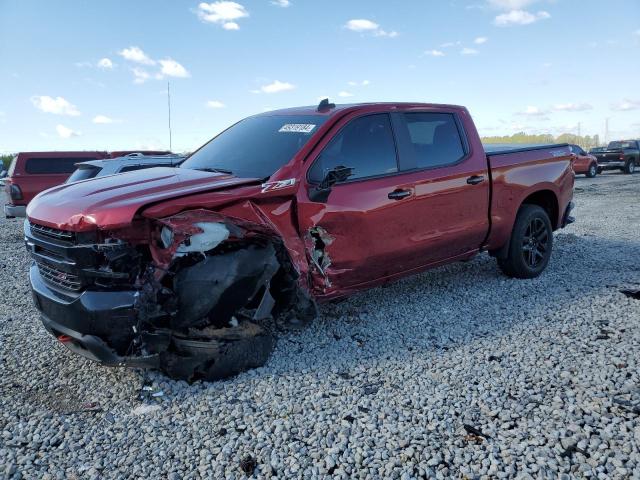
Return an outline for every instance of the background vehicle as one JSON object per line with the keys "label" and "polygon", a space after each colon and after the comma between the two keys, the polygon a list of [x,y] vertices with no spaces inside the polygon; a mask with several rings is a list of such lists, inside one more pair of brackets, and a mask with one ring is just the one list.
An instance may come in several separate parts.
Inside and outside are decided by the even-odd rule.
{"label": "background vehicle", "polygon": [[75,163],[108,157],[106,152],[92,151],[85,152],[20,152],[14,158],[9,168],[8,175],[5,181],[5,191],[7,199],[4,208],[6,217],[24,216],[26,206],[39,192],[60,184],[75,170]]}
{"label": "background vehicle", "polygon": [[140,153],[135,153],[111,159],[89,161],[76,164],[76,169],[68,178],[65,183],[69,183],[103,176],[161,166],[170,167],[175,167],[186,157],[173,154],[163,155],[144,155]]}
{"label": "background vehicle", "polygon": [[[6,218],[24,217],[26,205],[39,193],[54,186],[62,184],[76,168],[76,164],[86,161],[119,157],[133,152],[115,152],[111,153],[103,151],[76,151],[72,152],[20,152],[14,158],[9,168],[8,176],[5,180],[5,191],[7,199],[4,208]],[[144,151],[139,153],[158,154],[169,152]]]}
{"label": "background vehicle", "polygon": [[316,302],[340,297],[447,263],[469,259],[481,251],[489,251],[505,274],[519,278],[534,278],[546,268],[552,251],[553,231],[571,222],[574,175],[568,144],[485,153],[468,110],[458,106],[423,104],[364,104],[337,107],[325,101],[318,106],[269,112],[246,119],[229,128],[187,158],[178,168],[155,168],[58,186],[36,197],[28,206],[24,238],[34,261],[29,274],[35,302],[46,328],[72,351],[103,363],[162,368],[170,376],[189,380],[221,378],[264,363],[272,350],[271,317],[282,326],[301,326],[316,316]]}
{"label": "background vehicle", "polygon": [[611,141],[606,148],[599,148],[591,149],[590,153],[596,157],[598,162],[598,168],[599,172],[606,170],[613,170],[618,169],[627,174],[633,174],[640,161],[640,142],[637,140],[625,140],[621,141]]}
{"label": "background vehicle", "polygon": [[596,157],[586,152],[578,145],[570,144],[569,146],[571,150],[576,156],[573,166],[574,172],[577,174],[583,174],[590,178],[594,178],[598,172],[598,165]]}

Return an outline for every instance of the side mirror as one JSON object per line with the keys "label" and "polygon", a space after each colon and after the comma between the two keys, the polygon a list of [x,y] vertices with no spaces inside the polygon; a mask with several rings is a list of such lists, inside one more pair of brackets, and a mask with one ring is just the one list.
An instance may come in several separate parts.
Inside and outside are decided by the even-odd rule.
{"label": "side mirror", "polygon": [[353,168],[341,166],[338,166],[327,172],[321,183],[309,191],[309,198],[314,202],[323,203],[327,201],[333,185],[339,182],[342,182],[348,179],[353,173]]}

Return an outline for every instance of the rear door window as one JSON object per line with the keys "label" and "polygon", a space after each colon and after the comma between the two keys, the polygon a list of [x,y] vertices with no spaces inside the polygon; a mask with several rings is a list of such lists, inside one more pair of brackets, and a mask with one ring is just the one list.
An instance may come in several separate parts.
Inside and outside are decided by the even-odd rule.
{"label": "rear door window", "polygon": [[402,115],[406,123],[410,143],[411,143],[415,161],[415,168],[431,168],[455,164],[465,156],[465,150],[462,138],[454,115],[447,113],[406,113]]}
{"label": "rear door window", "polygon": [[150,168],[161,166],[165,166],[167,165],[155,164],[144,164],[140,165],[131,165],[123,167],[119,172],[120,173]]}
{"label": "rear door window", "polygon": [[75,171],[77,162],[78,163],[91,160],[95,160],[95,158],[27,158],[25,165],[25,171],[29,174],[69,174]]}
{"label": "rear door window", "polygon": [[398,173],[398,167],[395,143],[390,120],[388,114],[373,114],[352,120],[338,132],[336,136],[328,143],[309,171],[309,180],[313,183],[319,183],[329,171],[338,166],[353,168],[353,174],[348,180]]}
{"label": "rear door window", "polygon": [[96,177],[102,168],[94,166],[85,166],[76,169],[67,180],[67,183],[89,179]]}

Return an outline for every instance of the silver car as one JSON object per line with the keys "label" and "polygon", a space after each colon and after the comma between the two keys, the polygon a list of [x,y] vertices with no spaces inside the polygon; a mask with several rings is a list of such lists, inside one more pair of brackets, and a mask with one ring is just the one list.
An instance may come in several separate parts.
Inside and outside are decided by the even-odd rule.
{"label": "silver car", "polygon": [[165,167],[175,167],[186,157],[174,154],[160,155],[144,155],[140,153],[133,153],[125,156],[112,159],[106,159],[86,161],[76,164],[76,170],[69,177],[65,183],[69,183],[103,176],[110,175],[148,168],[164,166]]}

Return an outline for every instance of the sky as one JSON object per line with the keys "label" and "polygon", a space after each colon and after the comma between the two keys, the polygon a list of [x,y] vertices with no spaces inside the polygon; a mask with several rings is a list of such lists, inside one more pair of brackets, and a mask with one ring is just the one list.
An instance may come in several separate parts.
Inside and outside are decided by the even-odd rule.
{"label": "sky", "polygon": [[193,150],[242,117],[272,109],[315,104],[326,95],[336,104],[382,101],[412,101],[466,105],[482,135],[507,135],[523,130],[529,133],[605,134],[605,123],[608,118],[609,137],[640,137],[640,0],[315,0],[252,0],[200,2],[188,0],[0,0],[0,149],[2,153],[35,150],[113,150],[169,147],[167,87],[170,83],[172,118],[172,149],[178,153]]}

